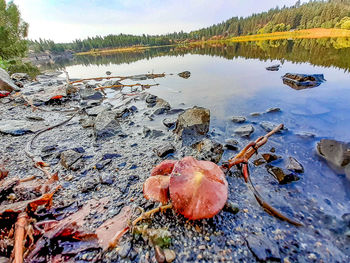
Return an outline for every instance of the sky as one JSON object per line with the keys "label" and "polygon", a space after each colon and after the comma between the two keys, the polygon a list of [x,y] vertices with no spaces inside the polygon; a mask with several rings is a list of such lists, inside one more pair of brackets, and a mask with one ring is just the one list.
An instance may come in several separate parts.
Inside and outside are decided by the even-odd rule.
{"label": "sky", "polygon": [[54,40],[56,42],[68,42],[78,38],[85,38],[89,36],[116,34],[123,33],[140,35],[141,34],[163,34],[181,30],[187,32],[209,26],[223,21],[234,16],[247,16],[253,13],[257,13],[278,6],[282,7],[283,5],[290,6],[294,4],[297,0],[183,0],[14,0],[20,9],[23,20],[29,23],[29,39],[36,39],[41,38]]}

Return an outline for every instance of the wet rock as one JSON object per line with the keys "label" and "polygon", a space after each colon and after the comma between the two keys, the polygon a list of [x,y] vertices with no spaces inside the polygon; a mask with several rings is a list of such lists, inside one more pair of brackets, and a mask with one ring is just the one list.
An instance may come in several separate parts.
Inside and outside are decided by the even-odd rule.
{"label": "wet rock", "polygon": [[293,172],[284,170],[278,167],[270,165],[267,165],[266,167],[268,172],[272,175],[278,180],[279,184],[286,184],[294,181],[298,181],[299,179],[299,177],[295,174]]}
{"label": "wet rock", "polygon": [[155,247],[155,257],[158,263],[162,263],[165,262],[165,256],[163,251],[157,244]]}
{"label": "wet rock", "polygon": [[121,155],[117,153],[107,153],[103,155],[102,160],[112,159],[121,157]]}
{"label": "wet rock", "polygon": [[150,106],[152,107],[155,106],[157,100],[157,96],[153,95],[154,94],[149,94],[145,99],[145,100],[149,107]]}
{"label": "wet rock", "polygon": [[171,108],[169,103],[163,99],[162,99],[158,97],[156,100],[156,102],[155,107],[160,108],[162,108],[166,110],[170,110],[170,108]]}
{"label": "wet rock", "polygon": [[26,73],[14,73],[11,75],[11,79],[15,81],[26,81],[30,79],[29,75]]}
{"label": "wet rock", "polygon": [[177,119],[173,118],[167,118],[163,119],[162,123],[168,128],[172,128],[175,127]]}
{"label": "wet rock", "polygon": [[227,201],[223,209],[226,212],[228,212],[232,214],[237,214],[239,212],[239,208],[237,204],[230,202],[232,201]]}
{"label": "wet rock", "polygon": [[350,227],[350,213],[346,213],[342,215],[342,218],[344,222],[345,222],[348,227]]}
{"label": "wet rock", "polygon": [[316,135],[310,132],[300,132],[296,133],[296,135],[304,139],[312,139],[316,137]]}
{"label": "wet rock", "polygon": [[171,109],[167,111],[168,116],[169,115],[182,113],[186,110],[179,108],[175,108],[177,109]]}
{"label": "wet rock", "polygon": [[254,132],[254,128],[253,126],[249,124],[250,125],[245,125],[240,127],[236,129],[235,130],[234,132],[238,135],[242,137],[248,137]]}
{"label": "wet rock", "polygon": [[265,163],[269,163],[277,160],[283,158],[280,156],[278,156],[274,154],[267,153],[263,153],[262,155],[263,159],[267,162]]}
{"label": "wet rock", "polygon": [[[260,125],[266,132],[270,132],[271,131],[276,127],[280,124],[277,124],[272,122],[266,121],[264,121],[260,123]],[[283,128],[284,131],[287,128]]]}
{"label": "wet rock", "polygon": [[223,146],[219,143],[213,140],[206,138],[201,141],[195,145],[195,149],[197,150],[196,158],[202,160],[213,161],[211,162],[217,163],[220,161],[223,153]]}
{"label": "wet rock", "polygon": [[61,165],[67,169],[71,169],[69,168],[82,157],[82,154],[77,152],[73,150],[68,150],[61,153],[61,157],[60,161]]}
{"label": "wet rock", "polygon": [[210,111],[204,108],[194,106],[196,107],[191,108],[180,114],[179,114],[178,118],[174,132],[183,140],[183,144],[188,145],[197,142],[206,135],[209,130],[210,120]]}
{"label": "wet rock", "polygon": [[164,252],[166,262],[169,263],[174,261],[176,257],[176,254],[174,250],[168,249],[164,249],[163,253]]}
{"label": "wet rock", "polygon": [[154,150],[157,154],[160,157],[164,157],[175,152],[176,150],[176,149],[171,143],[167,143],[167,144],[161,146],[154,149]]}
{"label": "wet rock", "polygon": [[237,123],[244,123],[246,120],[246,118],[242,116],[233,116],[231,119],[232,122]]}
{"label": "wet rock", "polygon": [[55,145],[51,145],[43,147],[41,150],[43,153],[47,153],[52,152],[56,150],[58,146],[56,143]]}
{"label": "wet rock", "polygon": [[110,111],[103,111],[96,116],[94,127],[94,133],[96,137],[97,140],[107,139],[116,135],[121,132],[121,127],[119,123],[116,118],[115,113]]}
{"label": "wet rock", "polygon": [[1,121],[0,122],[0,133],[7,134],[14,136],[19,136],[34,132],[40,129],[40,127],[36,127],[24,120],[3,120]]}
{"label": "wet rock", "polygon": [[229,150],[236,151],[238,150],[238,141],[237,141],[233,139],[227,139],[226,138],[224,147]]}
{"label": "wet rock", "polygon": [[129,108],[125,107],[121,107],[121,108],[114,111],[115,113],[116,118],[123,118],[123,119],[130,115],[131,111],[130,112]]}
{"label": "wet rock", "polygon": [[93,88],[87,88],[79,90],[79,92],[81,99],[86,100],[101,100],[103,98],[103,94],[101,92],[97,91]]}
{"label": "wet rock", "polygon": [[183,71],[185,72],[178,73],[178,77],[179,76],[183,78],[188,79],[191,75],[192,74],[188,71]]}
{"label": "wet rock", "polygon": [[147,75],[143,74],[139,74],[141,75],[134,75],[130,77],[130,79],[135,81],[142,80],[147,80],[148,79]]}
{"label": "wet rock", "polygon": [[257,112],[250,113],[250,116],[255,117],[257,117],[261,115],[262,114],[258,112]]}
{"label": "wet rock", "polygon": [[108,75],[108,76],[112,74],[110,71],[106,71],[106,75]]}
{"label": "wet rock", "polygon": [[249,248],[254,255],[257,259],[262,261],[271,260],[276,260],[280,261],[281,259],[278,246],[270,241],[270,240],[263,236],[258,236],[251,234],[246,237],[247,244]]}
{"label": "wet rock", "polygon": [[271,71],[278,71],[280,67],[279,63],[278,65],[274,65],[267,67],[266,66],[266,70]]}
{"label": "wet rock", "polygon": [[288,165],[287,163],[286,169],[299,173],[303,173],[304,172],[304,168],[303,167],[295,158],[291,157],[289,157],[288,160]]}
{"label": "wet rock", "polygon": [[130,242],[127,242],[123,244],[119,247],[118,254],[119,254],[121,258],[126,258],[128,255],[132,247]]}
{"label": "wet rock", "polygon": [[350,162],[350,144],[333,140],[326,139],[322,139],[317,145],[317,153],[328,162],[329,165],[338,172],[341,173],[345,173],[345,168],[350,169],[346,166],[349,166]]}
{"label": "wet rock", "polygon": [[269,108],[266,112],[266,113],[270,113],[279,112],[281,111],[281,109],[277,107],[272,107],[274,108]]}
{"label": "wet rock", "polygon": [[20,91],[20,90],[14,83],[11,79],[9,75],[4,69],[0,68],[0,90],[3,90],[11,92],[14,91]]}
{"label": "wet rock", "polygon": [[254,160],[253,163],[255,166],[259,166],[266,163],[265,159],[261,157],[259,158]]}

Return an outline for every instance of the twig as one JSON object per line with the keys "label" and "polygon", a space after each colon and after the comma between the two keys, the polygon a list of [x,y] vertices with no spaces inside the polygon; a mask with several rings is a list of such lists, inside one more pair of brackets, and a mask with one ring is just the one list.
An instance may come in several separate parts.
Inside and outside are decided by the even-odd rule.
{"label": "twig", "polygon": [[170,204],[164,205],[151,210],[144,213],[133,221],[132,224],[132,226],[134,226],[139,222],[145,219],[150,217],[152,215],[156,213],[165,211],[165,210],[173,208],[171,202]]}
{"label": "twig", "polygon": [[15,225],[14,247],[13,252],[13,261],[11,262],[18,263],[22,263],[23,261],[23,256],[24,246],[26,234],[26,229],[28,225],[29,221],[28,220],[28,216],[26,212],[23,212],[18,215],[17,221]]}

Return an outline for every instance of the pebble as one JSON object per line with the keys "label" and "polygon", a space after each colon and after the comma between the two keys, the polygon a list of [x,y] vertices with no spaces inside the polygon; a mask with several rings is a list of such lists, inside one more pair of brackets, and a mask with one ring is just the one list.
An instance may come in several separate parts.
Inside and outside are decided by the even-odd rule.
{"label": "pebble", "polygon": [[232,122],[237,123],[244,123],[246,120],[247,119],[243,116],[233,116],[231,119]]}
{"label": "pebble", "polygon": [[164,249],[163,253],[164,252],[166,262],[170,263],[171,262],[175,260],[176,256],[176,254],[174,250],[168,249]]}

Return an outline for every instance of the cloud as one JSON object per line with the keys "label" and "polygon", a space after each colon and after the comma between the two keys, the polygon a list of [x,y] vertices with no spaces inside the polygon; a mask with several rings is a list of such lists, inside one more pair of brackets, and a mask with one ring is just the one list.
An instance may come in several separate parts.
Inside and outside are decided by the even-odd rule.
{"label": "cloud", "polygon": [[278,5],[292,5],[296,0],[279,0],[259,1],[248,0],[244,1],[236,0],[193,0],[191,1],[185,0],[92,0],[88,1],[84,0],[13,0],[20,8],[24,20],[29,23],[29,38],[34,39],[42,38],[51,39],[57,42],[67,42],[79,38],[83,38],[90,36],[125,33],[138,34],[160,34],[183,30],[186,32],[208,26],[221,22],[233,16],[244,16],[263,11]]}

